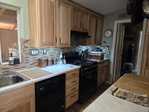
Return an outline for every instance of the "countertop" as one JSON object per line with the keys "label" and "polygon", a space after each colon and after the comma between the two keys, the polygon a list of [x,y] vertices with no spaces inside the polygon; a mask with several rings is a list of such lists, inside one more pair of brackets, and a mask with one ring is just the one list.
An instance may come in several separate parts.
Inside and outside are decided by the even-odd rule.
{"label": "countertop", "polygon": [[7,86],[3,87],[0,88],[0,94],[2,94],[6,92],[8,92],[12,90],[20,88],[28,85],[31,84],[44,80],[60,75],[76,69],[78,69],[81,67],[79,66],[68,64],[56,64],[58,65],[54,65],[48,66],[44,68],[40,68],[32,66],[33,67],[29,67],[21,68],[21,67],[18,69],[19,68],[15,69],[17,68],[13,69],[10,69],[16,71],[16,72],[21,74],[19,75],[28,79],[22,82]]}
{"label": "countertop", "polygon": [[37,67],[29,69],[26,69],[18,71],[20,73],[25,76],[31,80],[35,83],[46,79],[51,78],[56,76],[61,75],[68,72],[76,69],[80,69],[80,66],[73,65],[69,64],[58,64],[50,66],[49,66],[42,68],[37,68]]}
{"label": "countertop", "polygon": [[[146,79],[142,77],[135,76],[131,74],[128,74],[121,78],[107,90],[100,96],[90,105],[82,112],[149,112],[149,108],[133,103],[130,102],[119,98],[112,95],[112,92],[113,88],[118,87],[119,87],[130,90],[134,92],[142,91],[146,94],[148,94],[149,88],[149,79]],[[139,86],[135,86],[138,84],[139,84]],[[142,86],[143,84],[143,88]],[[132,83],[129,83],[130,82]]]}

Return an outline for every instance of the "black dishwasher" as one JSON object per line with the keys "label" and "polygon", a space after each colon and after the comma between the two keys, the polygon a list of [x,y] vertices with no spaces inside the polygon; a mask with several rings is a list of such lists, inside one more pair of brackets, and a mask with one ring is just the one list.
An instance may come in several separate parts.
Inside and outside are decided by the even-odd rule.
{"label": "black dishwasher", "polygon": [[35,84],[36,98],[36,112],[64,112],[65,96],[65,74],[61,75],[39,82]]}

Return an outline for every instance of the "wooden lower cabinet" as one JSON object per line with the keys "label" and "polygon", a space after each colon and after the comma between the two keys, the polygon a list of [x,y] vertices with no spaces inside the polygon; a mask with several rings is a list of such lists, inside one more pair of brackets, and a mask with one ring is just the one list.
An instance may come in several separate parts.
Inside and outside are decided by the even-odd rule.
{"label": "wooden lower cabinet", "polygon": [[35,112],[35,98],[34,85],[32,84],[33,85],[24,86],[26,87],[19,88],[15,90],[9,91],[6,93],[1,94],[0,97],[0,112]]}
{"label": "wooden lower cabinet", "polygon": [[98,87],[99,86],[107,81],[108,81],[108,79],[110,76],[110,61],[105,61],[101,63],[98,63],[98,73],[97,71],[98,75],[97,74],[98,81],[97,79],[98,83]]}
{"label": "wooden lower cabinet", "polygon": [[79,96],[79,70],[76,70],[66,73],[66,77],[65,88],[65,97],[66,95],[65,103],[65,107],[66,109],[76,102],[77,100],[78,102]]}
{"label": "wooden lower cabinet", "polygon": [[141,75],[147,78],[149,78],[149,20],[146,20],[146,28],[144,40],[143,48],[143,52],[142,57],[143,55],[141,70]]}

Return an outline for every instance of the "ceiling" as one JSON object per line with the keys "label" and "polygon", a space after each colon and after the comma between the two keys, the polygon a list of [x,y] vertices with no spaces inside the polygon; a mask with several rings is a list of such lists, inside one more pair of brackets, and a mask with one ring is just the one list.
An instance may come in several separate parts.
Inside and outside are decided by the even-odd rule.
{"label": "ceiling", "polygon": [[106,15],[113,12],[124,9],[126,9],[127,0],[73,0],[73,1],[78,3],[86,7],[95,11],[104,15]]}

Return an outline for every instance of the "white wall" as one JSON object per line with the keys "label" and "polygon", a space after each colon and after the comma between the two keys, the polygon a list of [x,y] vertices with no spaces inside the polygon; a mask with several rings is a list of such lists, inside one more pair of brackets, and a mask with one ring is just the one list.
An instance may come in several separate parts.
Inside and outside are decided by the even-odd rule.
{"label": "white wall", "polygon": [[[124,10],[120,10],[109,14],[107,16],[106,14],[104,20],[103,35],[103,42],[104,40],[107,44],[106,45],[108,45],[110,47],[110,51],[112,48],[113,34],[112,36],[108,38],[104,36],[104,32],[108,29],[112,30],[113,32],[114,28],[114,24],[116,20],[118,20],[128,18],[128,16],[126,14],[125,8]],[[104,45],[106,44],[102,44]]]}

